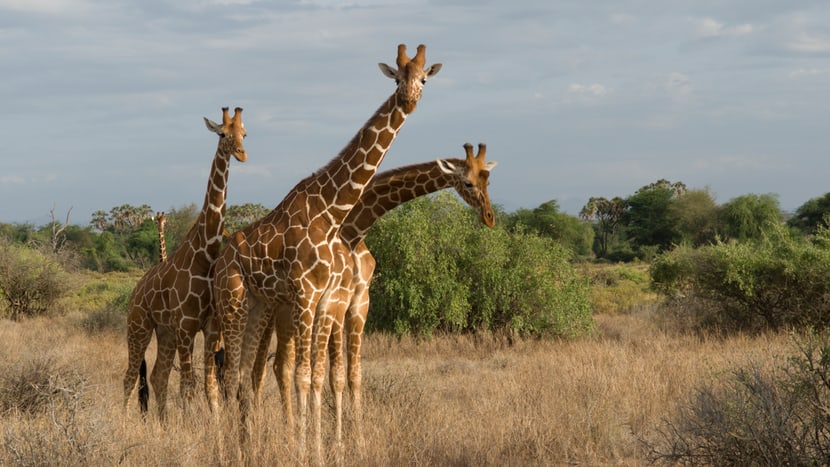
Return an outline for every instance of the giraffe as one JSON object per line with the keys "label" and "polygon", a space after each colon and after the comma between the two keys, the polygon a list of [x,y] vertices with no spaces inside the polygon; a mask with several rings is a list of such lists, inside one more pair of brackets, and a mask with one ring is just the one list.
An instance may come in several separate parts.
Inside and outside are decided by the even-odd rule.
{"label": "giraffe", "polygon": [[[246,133],[242,119],[242,108],[236,108],[231,118],[227,107],[222,109],[223,119],[221,125],[204,117],[206,127],[220,137],[209,175],[204,205],[194,224],[184,237],[181,244],[169,259],[150,268],[135,286],[128,305],[128,366],[124,379],[125,408],[133,392],[140,367],[146,369],[145,352],[154,331],[157,338],[157,357],[151,376],[151,381],[157,401],[159,416],[164,419],[168,378],[177,351],[181,370],[181,391],[186,400],[191,398],[195,384],[191,360],[195,334],[207,327],[212,304],[211,269],[219,253],[221,247],[228,172],[231,156],[244,163],[247,159],[247,153],[242,143]],[[213,361],[206,356],[213,354],[206,349],[205,356],[206,366]],[[147,410],[146,401],[141,401],[142,413]]]}
{"label": "giraffe", "polygon": [[378,66],[386,76],[396,81],[396,90],[376,111],[341,152],[324,167],[299,182],[269,214],[233,235],[215,266],[214,297],[225,345],[224,379],[227,390],[238,394],[241,417],[242,441],[246,442],[249,432],[245,416],[250,410],[254,356],[264,331],[273,319],[278,336],[277,377],[289,433],[295,433],[290,386],[293,378],[298,400],[298,453],[304,459],[305,449],[308,397],[311,390],[315,433],[315,453],[319,461],[322,457],[321,418],[321,390],[325,375],[325,352],[332,322],[325,312],[333,285],[343,280],[348,252],[337,234],[338,229],[363,192],[409,114],[415,110],[426,81],[440,70],[441,63],[425,67],[425,45],[419,45],[415,56],[409,59],[404,43],[397,48],[397,69],[382,63]]}
{"label": "giraffe", "polygon": [[[488,192],[490,172],[498,163],[486,161],[486,145],[479,144],[478,155],[474,155],[472,144],[464,144],[466,159],[444,159],[397,168],[377,174],[367,186],[362,197],[348,215],[340,230],[340,237],[350,251],[350,264],[353,280],[339,288],[331,308],[336,309],[330,344],[330,382],[335,401],[336,426],[341,427],[343,386],[337,383],[344,380],[342,351],[343,345],[343,330],[347,330],[348,381],[357,437],[361,439],[361,416],[362,408],[361,385],[361,353],[362,336],[369,308],[369,290],[376,262],[364,242],[366,234],[373,224],[388,211],[415,198],[451,187],[471,206],[477,210],[483,223],[489,227],[495,226],[495,219]],[[255,397],[259,400],[265,372],[265,363],[273,329],[269,328],[260,343],[256,360],[253,382]]]}
{"label": "giraffe", "polygon": [[166,222],[165,212],[157,212],[155,219],[158,226],[159,240],[160,262],[162,263],[166,261],[167,259],[166,242],[165,241],[164,230]]}

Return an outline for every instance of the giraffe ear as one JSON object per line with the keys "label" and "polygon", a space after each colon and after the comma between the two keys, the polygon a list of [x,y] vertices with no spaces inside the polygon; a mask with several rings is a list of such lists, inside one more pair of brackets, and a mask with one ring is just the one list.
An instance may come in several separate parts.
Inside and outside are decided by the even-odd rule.
{"label": "giraffe ear", "polygon": [[397,79],[397,70],[394,68],[384,63],[378,63],[378,65],[384,75],[392,79]]}
{"label": "giraffe ear", "polygon": [[426,71],[426,75],[427,77],[431,77],[435,75],[439,72],[442,67],[442,63],[438,63],[431,65]]}
{"label": "giraffe ear", "polygon": [[223,134],[222,127],[222,126],[215,122],[205,117],[203,117],[206,125],[209,130],[221,136]]}
{"label": "giraffe ear", "polygon": [[439,169],[443,172],[447,174],[451,174],[455,173],[456,169],[456,167],[451,163],[445,160],[440,159],[436,159]]}
{"label": "giraffe ear", "polygon": [[493,161],[489,162],[488,162],[485,167],[485,170],[489,171],[493,169],[497,164],[497,162]]}

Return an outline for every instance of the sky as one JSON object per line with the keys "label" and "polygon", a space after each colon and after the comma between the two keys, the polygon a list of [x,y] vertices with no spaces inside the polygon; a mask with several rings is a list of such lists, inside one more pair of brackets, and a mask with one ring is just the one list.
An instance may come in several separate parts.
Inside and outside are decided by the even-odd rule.
{"label": "sky", "polygon": [[231,162],[227,204],[259,203],[273,208],[298,181],[326,163],[340,151],[394,89],[394,82],[381,74],[377,62],[395,63],[397,43],[405,43],[412,54],[419,43],[426,44],[426,64],[443,63],[441,71],[427,83],[417,110],[410,115],[383,162],[381,170],[443,157],[463,157],[463,143],[487,143],[487,159],[499,162],[491,174],[490,199],[509,212],[556,200],[563,211],[576,215],[591,197],[625,197],[660,178],[709,191],[720,205],[739,195],[775,193],[783,209],[792,211],[810,199],[830,192],[830,122],[830,1],[766,0],[416,1],[412,0],[300,1],[212,0],[0,0],[0,126],[6,135],[0,149],[0,222],[42,225],[50,221],[50,210],[74,224],[88,225],[92,212],[126,204],[147,205],[158,211],[202,204],[218,136],[206,130],[202,116],[221,121],[221,107],[244,107],[248,162]]}

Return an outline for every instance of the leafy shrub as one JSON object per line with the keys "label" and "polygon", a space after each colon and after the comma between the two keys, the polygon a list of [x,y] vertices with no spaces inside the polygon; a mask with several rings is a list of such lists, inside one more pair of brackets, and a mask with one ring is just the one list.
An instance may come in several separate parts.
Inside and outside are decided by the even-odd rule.
{"label": "leafy shrub", "polygon": [[632,264],[623,265],[607,265],[601,264],[585,265],[583,274],[590,279],[591,307],[593,313],[626,313],[654,303],[657,297],[655,293],[650,290],[650,278],[645,264]]}
{"label": "leafy shrub", "polygon": [[67,278],[64,270],[54,259],[33,248],[11,243],[5,239],[0,239],[0,291],[9,311],[9,317],[13,320],[17,320],[21,317],[46,314],[54,304],[68,292],[69,288]]}
{"label": "leafy shrub", "polygon": [[378,262],[371,291],[370,329],[390,330],[400,334],[430,335],[436,331],[448,332],[505,329],[522,334],[543,335],[579,335],[591,328],[587,281],[578,277],[570,263],[571,254],[554,240],[520,232],[511,234],[502,228],[486,229],[469,209],[460,204],[452,194],[441,193],[434,197],[423,197],[408,203],[385,215],[370,232],[366,242]]}
{"label": "leafy shrub", "polygon": [[699,465],[830,465],[830,378],[830,335],[810,334],[798,342],[799,355],[791,358],[785,367],[766,371],[756,366],[736,369],[722,385],[706,384],[698,389],[689,403],[680,409],[673,420],[667,421],[662,431],[663,441],[661,446],[652,446],[652,460],[659,460],[674,465],[681,463]]}
{"label": "leafy shrub", "polygon": [[88,284],[80,290],[78,300],[86,305],[86,309],[92,309],[84,314],[79,325],[89,334],[98,334],[109,331],[121,332],[125,330],[127,308],[128,302],[134,286],[135,281],[128,277],[112,279],[113,272],[109,274],[105,281],[95,281]]}
{"label": "leafy shrub", "polygon": [[672,299],[672,306],[682,308],[692,302],[697,302],[697,309],[707,310],[707,314],[700,317],[698,324],[704,326],[717,325],[728,331],[733,329],[756,330],[764,328],[777,329],[785,327],[809,325],[821,328],[830,324],[830,251],[825,237],[815,237],[811,241],[790,235],[782,225],[769,231],[760,241],[739,243],[735,242],[722,243],[697,249],[679,247],[657,258],[652,265],[651,272],[654,288]]}

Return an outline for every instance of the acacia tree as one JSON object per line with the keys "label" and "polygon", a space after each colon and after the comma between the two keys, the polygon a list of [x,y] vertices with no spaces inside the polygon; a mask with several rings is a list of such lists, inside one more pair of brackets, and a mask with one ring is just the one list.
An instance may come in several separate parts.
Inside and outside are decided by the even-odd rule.
{"label": "acacia tree", "polygon": [[687,192],[685,184],[662,179],[640,188],[637,192],[626,199],[626,208],[622,221],[626,228],[627,237],[635,251],[643,252],[645,247],[654,247],[659,251],[664,251],[680,241],[681,237],[679,232],[670,215],[670,207],[673,201]]}
{"label": "acacia tree", "polygon": [[825,216],[830,215],[830,192],[822,196],[810,199],[799,207],[796,210],[793,217],[788,220],[788,225],[792,227],[796,228],[805,233],[812,233],[816,231],[817,227],[823,224]]}
{"label": "acacia tree", "polygon": [[718,207],[709,190],[692,189],[687,191],[675,199],[669,206],[668,215],[674,222],[683,241],[695,247],[711,243],[715,240],[717,232],[717,215]]}
{"label": "acacia tree", "polygon": [[591,197],[588,202],[582,209],[579,214],[582,219],[594,222],[595,230],[595,242],[597,245],[595,252],[599,257],[607,257],[609,245],[609,241],[616,233],[626,207],[625,201],[619,197],[615,197],[610,200],[603,197]]}
{"label": "acacia tree", "polygon": [[777,226],[783,222],[783,216],[781,212],[777,195],[773,194],[748,194],[734,198],[720,207],[718,212],[719,224],[719,232],[724,238],[739,241],[744,241],[758,239],[773,226]]}
{"label": "acacia tree", "polygon": [[594,240],[594,233],[592,228],[575,217],[560,211],[556,200],[550,200],[531,210],[525,209],[520,209],[510,216],[508,221],[511,228],[520,225],[532,232],[552,239],[573,250],[575,254],[581,257],[589,256],[591,252],[591,247]]}

